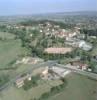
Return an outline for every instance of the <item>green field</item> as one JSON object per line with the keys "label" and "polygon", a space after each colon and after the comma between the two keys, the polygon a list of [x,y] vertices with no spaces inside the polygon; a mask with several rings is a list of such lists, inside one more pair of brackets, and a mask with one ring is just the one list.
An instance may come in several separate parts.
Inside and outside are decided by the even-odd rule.
{"label": "green field", "polygon": [[25,53],[25,49],[21,47],[21,43],[20,40],[14,40],[14,38],[15,36],[9,33],[1,32],[0,33],[0,37],[7,38],[4,40],[0,40],[0,69],[4,68],[8,67],[6,68],[11,67],[10,64],[11,62],[15,62],[15,60],[19,57],[17,56],[21,55]]}
{"label": "green field", "polygon": [[40,80],[39,83],[40,84],[36,87],[32,87],[30,90],[26,91],[22,89],[24,88],[21,88],[19,89],[14,86],[10,87],[9,89],[5,90],[0,93],[0,100],[33,100],[34,96],[35,98],[39,98],[41,95],[42,94],[49,91],[52,86],[55,86],[62,83],[61,82],[60,80],[45,82],[47,81]]}
{"label": "green field", "polygon": [[0,32],[0,38],[7,39],[14,39],[15,35],[5,32]]}
{"label": "green field", "polygon": [[49,99],[50,100],[97,100],[97,81],[94,81],[87,78],[83,76],[73,74],[73,75],[70,76],[70,78],[67,78],[68,85],[64,91],[63,92],[56,95]]}
{"label": "green field", "polygon": [[[18,39],[14,40],[14,38],[15,36],[9,33],[1,32],[0,33],[0,37],[7,38],[3,40],[0,40],[0,76],[4,75],[3,74],[11,77],[15,77],[18,73],[21,74],[19,73],[27,69],[27,66],[29,67],[29,65],[23,65],[14,66],[16,61],[16,60],[20,58],[20,55],[24,55],[28,52],[27,51],[25,48],[21,47],[21,41]],[[17,66],[17,69],[15,70],[12,68],[16,68]]]}
{"label": "green field", "polygon": [[18,40],[14,40],[14,38],[15,36],[9,33],[4,32],[0,32],[0,38],[2,38],[0,41],[0,69],[8,67],[8,64],[14,60],[15,60],[20,51],[20,41]]}
{"label": "green field", "polygon": [[20,41],[18,40],[10,40],[6,41],[0,41],[0,68],[2,68],[7,67],[10,62],[14,60],[16,60],[17,56],[21,53]]}
{"label": "green field", "polygon": [[[66,75],[66,79],[68,83],[67,86],[64,90],[64,91],[48,99],[51,100],[97,100],[97,81],[94,81],[87,78],[86,77],[75,74],[71,74],[67,76]],[[5,90],[0,93],[0,100],[35,100],[32,98],[36,97],[34,98],[38,98],[40,97],[42,93],[49,91],[49,89],[53,86],[60,84],[60,81],[56,80],[57,81],[40,81],[38,86],[36,87],[34,87],[27,91],[24,91],[22,88],[18,89],[14,86],[10,87],[9,89]]]}

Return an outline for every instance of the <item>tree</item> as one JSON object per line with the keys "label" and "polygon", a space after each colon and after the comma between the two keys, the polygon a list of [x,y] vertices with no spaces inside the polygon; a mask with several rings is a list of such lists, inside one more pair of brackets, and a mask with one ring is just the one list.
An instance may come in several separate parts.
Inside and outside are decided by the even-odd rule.
{"label": "tree", "polygon": [[89,68],[93,69],[91,70],[94,71],[95,69],[95,67],[97,64],[95,61],[90,61],[89,64]]}

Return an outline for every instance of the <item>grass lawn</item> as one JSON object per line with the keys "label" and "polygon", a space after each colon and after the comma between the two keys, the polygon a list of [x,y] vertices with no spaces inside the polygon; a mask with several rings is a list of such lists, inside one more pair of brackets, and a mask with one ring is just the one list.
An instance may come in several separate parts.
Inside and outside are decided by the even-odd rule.
{"label": "grass lawn", "polygon": [[[94,81],[87,78],[86,77],[74,74],[69,76],[71,78],[65,78],[67,79],[68,85],[65,90],[61,93],[56,95],[49,99],[50,100],[97,100],[97,81]],[[96,93],[93,92],[96,91]]]}

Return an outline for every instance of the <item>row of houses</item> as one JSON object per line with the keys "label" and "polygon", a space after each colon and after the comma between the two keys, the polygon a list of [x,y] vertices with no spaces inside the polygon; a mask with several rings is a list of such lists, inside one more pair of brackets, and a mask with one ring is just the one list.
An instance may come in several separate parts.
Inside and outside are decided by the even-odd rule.
{"label": "row of houses", "polygon": [[80,34],[79,28],[78,27],[74,27],[74,29],[73,30],[61,28],[59,25],[53,24],[49,22],[45,22],[47,23],[37,25],[39,26],[39,30],[41,33],[45,33],[46,36],[48,36],[48,35],[57,37],[62,38],[70,38],[78,35],[79,34]]}
{"label": "row of houses", "polygon": [[71,61],[70,64],[71,67],[85,71],[90,71],[91,73],[92,69],[88,67],[90,66],[89,65],[79,60],[77,61]]}
{"label": "row of houses", "polygon": [[39,62],[43,62],[44,60],[37,57],[25,57],[21,59],[16,61],[16,64],[22,64],[20,63],[25,64],[35,64]]}

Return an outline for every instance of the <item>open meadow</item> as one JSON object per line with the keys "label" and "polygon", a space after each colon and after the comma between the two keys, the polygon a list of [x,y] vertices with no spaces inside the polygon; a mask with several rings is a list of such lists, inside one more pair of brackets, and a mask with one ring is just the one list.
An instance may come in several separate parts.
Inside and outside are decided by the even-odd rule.
{"label": "open meadow", "polygon": [[97,93],[96,95],[97,91],[97,81],[92,81],[94,80],[89,79],[86,77],[75,74],[72,75],[68,76],[70,77],[66,77],[68,84],[66,88],[63,92],[56,95],[49,99],[50,100],[97,100]]}

